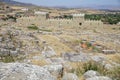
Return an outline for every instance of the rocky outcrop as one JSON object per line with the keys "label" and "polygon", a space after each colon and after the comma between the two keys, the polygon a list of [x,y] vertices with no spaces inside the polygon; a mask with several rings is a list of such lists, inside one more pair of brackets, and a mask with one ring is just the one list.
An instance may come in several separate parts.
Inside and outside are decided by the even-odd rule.
{"label": "rocky outcrop", "polygon": [[6,63],[8,64],[4,63],[0,63],[0,80],[56,80],[50,73],[48,70],[42,67],[37,66],[33,65],[26,64],[22,63]]}
{"label": "rocky outcrop", "polygon": [[88,71],[85,73],[84,72],[84,77],[85,79],[90,78],[97,76],[101,76],[100,75],[97,71],[90,70]]}
{"label": "rocky outcrop", "polygon": [[96,71],[91,70],[87,71],[85,74],[84,72],[84,76],[83,74],[85,80],[113,80],[110,78],[105,76],[101,76],[100,73],[99,73]]}
{"label": "rocky outcrop", "polygon": [[57,77],[61,77],[63,74],[63,69],[64,69],[62,65],[47,65],[43,67],[47,70],[53,75]]}

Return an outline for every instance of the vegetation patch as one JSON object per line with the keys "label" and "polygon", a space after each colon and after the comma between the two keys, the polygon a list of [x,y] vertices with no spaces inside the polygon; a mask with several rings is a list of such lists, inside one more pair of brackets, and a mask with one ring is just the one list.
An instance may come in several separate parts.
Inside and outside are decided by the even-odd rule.
{"label": "vegetation patch", "polygon": [[71,71],[74,72],[80,77],[81,76],[86,72],[90,70],[93,70],[98,72],[103,75],[107,74],[108,71],[104,68],[105,67],[95,62],[91,61],[84,63],[77,63],[77,67]]}
{"label": "vegetation patch", "polygon": [[[107,76],[113,79],[114,80],[119,80],[120,78],[120,74],[119,76],[120,72],[120,66],[115,67],[110,69],[111,70],[106,69],[102,64],[97,63],[93,61],[88,61],[90,62],[82,63],[78,62],[80,63],[76,63],[76,67],[71,70],[72,73],[76,73],[79,77],[83,76],[84,73],[90,70],[93,70],[98,72],[103,76]],[[120,61],[119,60],[119,62],[120,62]]]}
{"label": "vegetation patch", "polygon": [[0,58],[0,62],[8,63],[17,61],[21,61],[25,59],[25,56],[21,55],[15,56],[9,54],[7,55],[2,55],[1,53]]}
{"label": "vegetation patch", "polygon": [[110,71],[109,70],[109,74],[108,75],[114,79],[112,80],[120,80],[120,66],[118,67],[116,67]]}
{"label": "vegetation patch", "polygon": [[86,14],[85,17],[85,19],[92,20],[100,20],[104,23],[112,24],[116,24],[120,22],[120,14],[116,13],[117,14],[88,14],[90,15]]}
{"label": "vegetation patch", "polygon": [[36,25],[32,24],[32,25],[27,27],[28,29],[33,30],[39,30],[39,29]]}

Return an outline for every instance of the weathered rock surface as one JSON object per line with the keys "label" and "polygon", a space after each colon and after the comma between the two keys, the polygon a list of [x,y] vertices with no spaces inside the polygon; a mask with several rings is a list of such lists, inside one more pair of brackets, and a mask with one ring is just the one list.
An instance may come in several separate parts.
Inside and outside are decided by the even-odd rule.
{"label": "weathered rock surface", "polygon": [[62,65],[47,65],[43,67],[47,70],[53,75],[57,77],[61,77],[63,74],[63,69],[64,69]]}
{"label": "weathered rock surface", "polygon": [[85,73],[84,72],[84,76],[83,74],[85,80],[113,80],[110,78],[105,76],[101,76],[97,71],[90,70]]}
{"label": "weathered rock surface", "polygon": [[101,63],[104,61],[106,61],[106,58],[102,56],[96,55],[98,56],[91,56],[91,59],[96,62]]}
{"label": "weathered rock surface", "polygon": [[97,76],[101,76],[100,75],[97,71],[90,70],[85,73],[83,74],[85,75],[83,75],[85,79],[90,78]]}
{"label": "weathered rock surface", "polygon": [[113,80],[111,78],[103,76],[97,76],[95,77],[85,79],[87,80]]}
{"label": "weathered rock surface", "polygon": [[62,55],[65,60],[73,62],[86,62],[90,60],[90,56],[82,53],[77,54],[79,53],[65,53]]}
{"label": "weathered rock surface", "polygon": [[79,80],[79,79],[76,74],[71,73],[67,73],[63,76],[62,80]]}
{"label": "weathered rock surface", "polygon": [[26,64],[22,63],[6,63],[8,64],[4,63],[0,63],[0,80],[56,80],[50,73],[49,71],[42,67],[37,66],[33,65]]}

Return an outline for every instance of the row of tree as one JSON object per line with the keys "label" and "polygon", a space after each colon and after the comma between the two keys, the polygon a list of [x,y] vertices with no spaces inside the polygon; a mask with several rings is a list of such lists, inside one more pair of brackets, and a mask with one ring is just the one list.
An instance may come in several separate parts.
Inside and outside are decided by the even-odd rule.
{"label": "row of tree", "polygon": [[114,14],[87,14],[85,15],[85,19],[90,20],[100,20],[104,23],[111,24],[118,24],[116,23],[120,22],[120,14],[118,13]]}

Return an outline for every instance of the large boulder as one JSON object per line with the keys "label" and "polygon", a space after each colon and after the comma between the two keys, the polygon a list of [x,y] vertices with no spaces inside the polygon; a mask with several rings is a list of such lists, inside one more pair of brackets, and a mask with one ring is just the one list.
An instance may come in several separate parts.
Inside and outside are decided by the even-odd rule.
{"label": "large boulder", "polygon": [[85,79],[90,78],[97,76],[101,76],[100,75],[97,71],[90,70],[86,72],[85,72],[83,76],[84,76]]}
{"label": "large boulder", "polygon": [[64,69],[62,65],[58,64],[60,65],[46,65],[43,67],[47,70],[53,75],[57,77],[61,77],[63,74],[63,69]]}
{"label": "large boulder", "polygon": [[33,65],[31,65],[23,63],[0,63],[0,80],[56,80],[49,72],[49,71],[42,67],[37,66]]}
{"label": "large boulder", "polygon": [[103,76],[96,76],[94,77],[85,79],[88,80],[113,80],[111,78]]}
{"label": "large boulder", "polygon": [[63,76],[62,80],[79,80],[78,76],[75,74],[71,73],[67,73]]}

